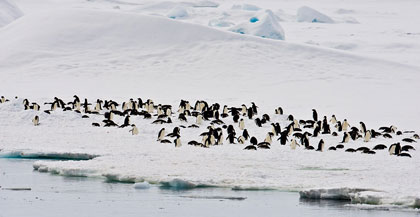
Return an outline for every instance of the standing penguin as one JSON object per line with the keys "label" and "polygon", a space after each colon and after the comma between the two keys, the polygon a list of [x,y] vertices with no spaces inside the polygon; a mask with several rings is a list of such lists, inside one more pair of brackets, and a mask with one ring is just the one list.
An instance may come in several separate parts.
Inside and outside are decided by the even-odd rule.
{"label": "standing penguin", "polygon": [[318,115],[316,110],[314,109],[312,109],[313,113],[313,119],[316,123],[318,120]]}
{"label": "standing penguin", "polygon": [[283,115],[283,109],[281,107],[277,107],[279,108],[275,109],[275,114]]}
{"label": "standing penguin", "polygon": [[316,151],[318,151],[323,152],[324,148],[324,142],[322,138],[319,142],[318,147]]}
{"label": "standing penguin", "polygon": [[400,143],[394,143],[396,144],[392,144],[389,148],[389,151],[390,155],[399,155],[401,152],[401,147]]}
{"label": "standing penguin", "polygon": [[246,141],[250,136],[248,132],[247,129],[244,129],[243,133],[242,134],[242,135],[245,139]]}
{"label": "standing penguin", "polygon": [[347,123],[347,119],[344,119],[343,123],[342,124],[342,129],[343,131],[347,131],[347,130],[350,126],[348,122]]}
{"label": "standing penguin", "polygon": [[160,141],[164,139],[165,135],[165,128],[163,128],[159,131],[158,136],[157,142],[158,141]]}
{"label": "standing penguin", "polygon": [[203,121],[203,117],[200,113],[198,116],[197,114],[196,123],[196,124],[201,125]]}
{"label": "standing penguin", "polygon": [[239,126],[240,130],[244,130],[245,128],[245,124],[243,119],[240,119]]}
{"label": "standing penguin", "polygon": [[364,137],[364,142],[369,142],[372,136],[371,131],[369,130],[367,130]]}
{"label": "standing penguin", "polygon": [[337,120],[335,115],[332,115],[331,119],[330,120],[331,124],[336,124],[337,122]]}
{"label": "standing penguin", "polygon": [[179,136],[174,140],[175,146],[176,147],[181,147],[182,146],[180,138],[180,136]]}
{"label": "standing penguin", "polygon": [[344,132],[344,134],[343,138],[342,143],[348,143],[350,139],[350,135],[346,132]]}
{"label": "standing penguin", "polygon": [[290,145],[291,149],[294,150],[296,149],[296,146],[300,146],[296,141],[295,139],[292,139]]}
{"label": "standing penguin", "polygon": [[32,121],[34,125],[34,126],[38,126],[39,124],[39,117],[36,115]]}
{"label": "standing penguin", "polygon": [[138,128],[133,124],[132,125],[131,124],[132,128],[129,132],[133,133],[132,134],[132,135],[136,135],[140,132],[138,132]]}
{"label": "standing penguin", "polygon": [[360,130],[364,135],[366,132],[366,125],[362,122],[360,122]]}

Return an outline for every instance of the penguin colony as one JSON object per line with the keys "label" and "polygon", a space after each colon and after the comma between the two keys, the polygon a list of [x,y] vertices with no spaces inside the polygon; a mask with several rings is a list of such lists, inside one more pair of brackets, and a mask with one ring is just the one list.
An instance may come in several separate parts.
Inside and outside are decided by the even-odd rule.
{"label": "penguin colony", "polygon": [[[103,127],[130,128],[129,133],[136,135],[142,132],[130,121],[130,117],[135,116],[141,117],[150,124],[173,124],[172,119],[178,119],[180,124],[171,130],[164,127],[158,132],[157,141],[161,143],[172,143],[176,147],[182,146],[181,139],[181,128],[205,128],[204,132],[197,136],[198,140],[189,141],[188,145],[206,148],[217,145],[222,145],[226,143],[243,145],[245,150],[270,149],[273,144],[288,145],[293,151],[297,148],[322,152],[343,150],[347,152],[357,152],[365,154],[375,154],[379,151],[388,150],[389,154],[404,157],[411,157],[410,151],[416,150],[411,144],[416,143],[420,136],[413,131],[397,131],[397,127],[392,125],[388,127],[381,127],[377,130],[367,128],[364,122],[359,122],[359,128],[350,125],[347,119],[339,120],[333,114],[329,120],[324,116],[320,120],[316,110],[312,108],[312,119],[308,120],[297,119],[292,115],[285,115],[281,107],[275,108],[274,115],[285,117],[287,125],[282,126],[277,122],[273,122],[268,114],[258,115],[258,107],[252,102],[250,108],[243,104],[239,107],[229,107],[225,104],[222,108],[218,102],[210,105],[205,101],[197,100],[193,106],[186,100],[181,100],[176,112],[172,111],[172,105],[156,104],[150,98],[145,101],[139,98],[120,103],[112,100],[104,100],[98,99],[93,103],[89,103],[87,99],[82,100],[75,94],[72,101],[66,103],[57,97],[51,102],[45,102],[42,106],[48,108],[43,112],[50,114],[57,110],[80,113],[82,118],[88,118],[92,115],[104,116],[102,123],[92,123],[92,127]],[[378,144],[371,148],[363,146],[356,148],[346,148],[346,143],[353,141],[368,143],[375,138],[391,138],[402,135],[401,141],[393,144]],[[245,119],[252,120],[257,127],[262,127],[266,125],[271,125],[271,131],[267,132],[263,140],[259,142],[257,138],[261,139],[261,135],[250,135],[247,129]],[[321,136],[342,137],[340,144],[326,144],[323,138],[315,144],[310,144],[310,139]],[[35,102],[30,103],[28,99],[22,101],[25,110],[41,111],[41,106]],[[43,121],[36,115],[32,120],[33,126],[39,126]],[[124,120],[122,124],[114,122],[114,116],[121,116]],[[11,102],[1,95],[0,104]],[[233,124],[225,124],[229,119],[233,121]]]}

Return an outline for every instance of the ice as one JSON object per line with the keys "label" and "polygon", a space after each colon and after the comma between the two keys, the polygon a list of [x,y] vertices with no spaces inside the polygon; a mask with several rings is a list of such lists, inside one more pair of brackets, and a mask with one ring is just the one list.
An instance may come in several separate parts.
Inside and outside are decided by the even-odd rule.
{"label": "ice", "polygon": [[29,150],[25,151],[26,150],[20,151],[11,151],[1,150],[0,148],[0,158],[12,158],[33,159],[43,159],[64,160],[89,160],[93,159],[99,155],[88,154],[84,153],[77,153],[55,152],[34,152]]}
{"label": "ice", "polygon": [[183,180],[177,178],[167,182],[162,182],[162,187],[167,188],[173,189],[176,190],[182,190],[196,188],[197,186],[198,185],[189,181]]}
{"label": "ice", "polygon": [[167,17],[174,19],[184,18],[188,17],[188,13],[186,8],[181,6],[178,6],[172,9],[168,12]]}
{"label": "ice", "polygon": [[299,22],[303,22],[322,23],[334,23],[334,22],[331,18],[324,14],[312,8],[306,6],[302,6],[304,7],[299,8],[297,12],[297,21]]}
{"label": "ice", "polygon": [[271,10],[267,10],[261,13],[256,16],[252,17],[246,22],[240,24],[231,28],[230,31],[236,32],[242,34],[248,34],[266,38],[281,40],[285,40],[285,34],[283,29],[279,23],[277,18]]}
{"label": "ice", "polygon": [[144,182],[136,183],[132,186],[136,189],[149,189],[151,186],[149,182],[145,181]]}
{"label": "ice", "polygon": [[12,0],[3,0],[1,1],[0,2],[0,28],[7,25],[22,16],[23,16],[23,12],[19,9],[17,5],[16,6]]}

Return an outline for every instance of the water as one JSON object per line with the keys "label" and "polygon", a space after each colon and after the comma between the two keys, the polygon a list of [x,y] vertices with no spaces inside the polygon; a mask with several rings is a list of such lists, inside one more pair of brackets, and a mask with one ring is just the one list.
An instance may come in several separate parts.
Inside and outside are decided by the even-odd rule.
{"label": "water", "polygon": [[[365,210],[349,206],[347,202],[327,201],[312,201],[300,200],[298,193],[292,192],[266,191],[233,191],[229,189],[217,188],[206,188],[183,191],[164,189],[154,186],[149,189],[134,189],[132,184],[108,183],[100,179],[77,177],[66,177],[36,172],[31,168],[34,160],[20,159],[0,159],[0,212],[0,217],[23,216],[37,216],[41,217],[56,216],[171,216],[210,216],[214,217],[221,216],[334,216],[367,216],[371,217],[378,216],[420,216],[420,212],[412,210],[404,211]],[[31,190],[13,191],[4,188],[31,188]]]}

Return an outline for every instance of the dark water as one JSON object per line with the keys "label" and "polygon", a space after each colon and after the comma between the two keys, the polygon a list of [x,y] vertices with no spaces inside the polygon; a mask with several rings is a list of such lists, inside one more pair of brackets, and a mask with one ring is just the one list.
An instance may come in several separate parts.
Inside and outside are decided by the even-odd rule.
{"label": "dark water", "polygon": [[[100,179],[73,177],[66,177],[36,172],[31,168],[34,160],[16,159],[0,159],[0,212],[0,217],[27,216],[38,217],[59,216],[181,216],[207,216],[211,217],[224,216],[333,216],[420,216],[420,212],[413,210],[403,211],[365,210],[347,206],[347,202],[327,201],[314,201],[300,200],[298,193],[273,191],[233,191],[229,189],[213,188],[208,188],[179,191],[164,189],[155,186],[148,189],[134,189],[132,184],[108,183]],[[5,188],[31,188],[31,190],[5,190]]]}

